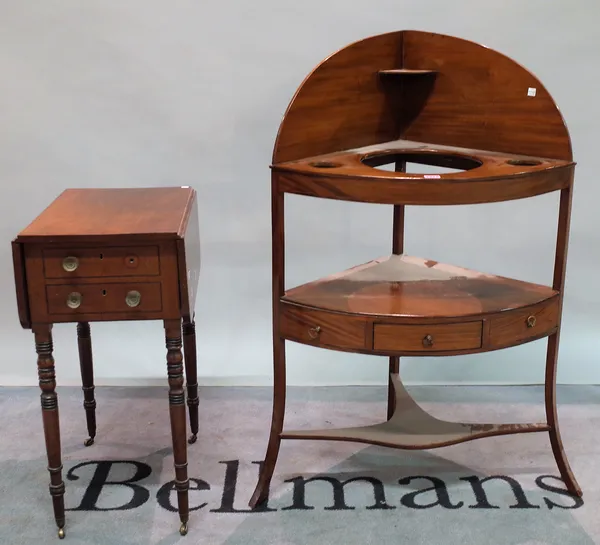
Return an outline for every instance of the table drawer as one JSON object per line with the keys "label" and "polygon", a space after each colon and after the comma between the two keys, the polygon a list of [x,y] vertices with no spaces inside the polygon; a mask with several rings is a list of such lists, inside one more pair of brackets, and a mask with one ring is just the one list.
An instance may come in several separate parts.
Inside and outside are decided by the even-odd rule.
{"label": "table drawer", "polygon": [[365,349],[365,321],[354,316],[314,310],[298,306],[286,304],[281,304],[280,329],[281,335],[286,338],[307,344],[346,350]]}
{"label": "table drawer", "polygon": [[375,323],[374,328],[374,349],[379,351],[428,352],[477,349],[482,345],[482,321],[473,321],[471,322],[426,325],[393,324]]}
{"label": "table drawer", "polygon": [[531,307],[512,311],[508,311],[490,320],[490,346],[496,348],[518,344],[530,338],[535,338],[550,334],[558,326],[559,310],[558,306],[559,300],[557,296]]}
{"label": "table drawer", "polygon": [[161,283],[109,283],[87,284],[53,285],[46,286],[46,293],[49,315],[66,314],[97,314],[105,313],[162,311],[162,303]]}
{"label": "table drawer", "polygon": [[46,278],[80,278],[131,276],[151,276],[160,274],[159,255],[158,246],[128,246],[122,247],[75,248],[43,249],[43,258],[44,274]]}

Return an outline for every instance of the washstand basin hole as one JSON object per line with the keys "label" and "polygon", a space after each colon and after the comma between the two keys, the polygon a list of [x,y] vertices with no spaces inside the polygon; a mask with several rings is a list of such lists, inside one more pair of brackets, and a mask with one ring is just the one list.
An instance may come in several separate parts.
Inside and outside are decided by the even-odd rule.
{"label": "washstand basin hole", "polygon": [[379,170],[394,171],[396,163],[404,163],[404,172],[418,174],[444,174],[453,173],[475,169],[483,164],[482,161],[476,158],[463,155],[451,154],[445,154],[438,152],[418,152],[414,151],[408,152],[388,151],[390,152],[380,152],[365,156],[361,159],[362,163],[375,169]]}

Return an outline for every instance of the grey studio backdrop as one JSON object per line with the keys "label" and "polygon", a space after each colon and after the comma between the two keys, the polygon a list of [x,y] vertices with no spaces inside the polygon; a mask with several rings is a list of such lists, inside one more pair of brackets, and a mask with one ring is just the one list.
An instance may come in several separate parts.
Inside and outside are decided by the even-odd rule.
{"label": "grey studio backdrop", "polygon": [[[188,185],[198,190],[203,261],[197,311],[200,384],[271,385],[270,220],[270,156],[278,125],[289,100],[309,70],[334,51],[369,35],[412,28],[454,35],[482,43],[508,55],[535,73],[556,98],[571,131],[577,166],[559,374],[561,383],[600,383],[600,322],[598,310],[597,272],[600,268],[598,182],[594,175],[600,116],[598,61],[600,4],[595,0],[564,2],[543,0],[465,1],[350,0],[256,1],[63,0],[27,1],[0,0],[0,179],[2,183],[1,213],[0,308],[0,385],[37,384],[32,334],[18,326],[9,241],[65,188]],[[551,283],[558,202],[557,193],[521,201],[473,207],[407,209],[407,253],[540,283]],[[390,253],[392,207],[323,201],[293,196],[287,199],[288,287]],[[160,322],[92,323],[97,384],[166,384],[163,330]],[[543,382],[545,340],[490,354],[438,359],[405,358],[402,363],[404,379],[409,383],[529,384]],[[386,380],[386,359],[338,353],[288,343],[289,384],[383,384]],[[55,326],[55,352],[59,385],[80,383],[74,324]]]}

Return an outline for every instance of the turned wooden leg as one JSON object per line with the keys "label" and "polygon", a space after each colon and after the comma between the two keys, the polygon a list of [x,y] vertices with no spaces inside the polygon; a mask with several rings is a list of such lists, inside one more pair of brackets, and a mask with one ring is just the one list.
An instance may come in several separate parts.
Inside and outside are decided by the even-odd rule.
{"label": "turned wooden leg", "polygon": [[261,469],[257,485],[249,504],[253,508],[260,504],[268,498],[270,484],[275,467],[279,451],[284,420],[286,392],[285,345],[285,340],[276,336],[274,340],[274,379],[273,400],[272,419],[269,442],[264,462]]}
{"label": "turned wooden leg", "polygon": [[196,442],[198,433],[199,403],[197,377],[197,358],[196,343],[195,322],[184,321],[183,326],[183,335],[184,355],[187,395],[187,402],[189,413],[191,435],[187,443],[192,444]]}
{"label": "turned wooden leg", "polygon": [[58,529],[58,538],[64,538],[65,515],[64,502],[65,485],[62,479],[61,445],[60,438],[58,402],[57,395],[55,391],[56,384],[51,331],[51,325],[46,324],[33,326],[37,356],[39,384],[41,391],[41,401],[43,424],[50,478],[49,488],[53,503],[54,515]]}
{"label": "turned wooden leg", "polygon": [[94,385],[93,362],[90,327],[88,322],[81,322],[77,324],[77,331],[79,355],[80,366],[82,381],[82,388],[84,396],[83,404],[86,414],[87,427],[89,438],[84,441],[84,446],[89,446],[93,444],[96,433],[96,403],[94,395]]}
{"label": "turned wooden leg", "polygon": [[181,522],[180,535],[186,535],[188,530],[187,525],[189,517],[189,505],[188,496],[189,482],[187,470],[186,418],[184,384],[181,326],[181,320],[165,320],[164,325],[166,334],[167,362],[169,389],[169,395],[170,415],[175,471],[176,476],[175,483],[178,499],[178,509]]}
{"label": "turned wooden leg", "polygon": [[580,497],[582,496],[582,491],[574,475],[570,466],[563,446],[559,429],[556,399],[556,381],[557,361],[559,341],[559,333],[555,333],[548,338],[548,343],[546,365],[545,388],[545,402],[547,422],[550,427],[549,433],[552,450],[561,476],[569,492],[574,495]]}

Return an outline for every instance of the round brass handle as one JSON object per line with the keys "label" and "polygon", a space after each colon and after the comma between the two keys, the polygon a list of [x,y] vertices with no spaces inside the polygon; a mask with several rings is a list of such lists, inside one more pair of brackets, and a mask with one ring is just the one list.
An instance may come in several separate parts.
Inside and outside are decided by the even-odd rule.
{"label": "round brass handle", "polygon": [[529,316],[526,321],[528,329],[529,328],[531,328],[535,326],[536,324],[536,316],[532,316]]}
{"label": "round brass handle", "polygon": [[72,292],[68,294],[66,303],[68,307],[74,309],[78,308],[81,304],[82,300],[82,296],[81,293],[77,292]]}
{"label": "round brass handle", "polygon": [[309,328],[308,332],[311,339],[316,339],[319,335],[321,331],[321,327],[319,326],[315,326],[317,327]]}
{"label": "round brass handle", "polygon": [[65,271],[70,272],[75,271],[78,267],[79,263],[77,258],[73,256],[68,256],[63,259],[62,266]]}
{"label": "round brass handle", "polygon": [[135,307],[139,305],[141,301],[141,296],[140,292],[133,290],[127,293],[125,300],[127,305],[131,307]]}
{"label": "round brass handle", "polygon": [[423,338],[422,343],[424,347],[429,347],[433,346],[434,342],[433,341],[433,337],[429,334]]}

